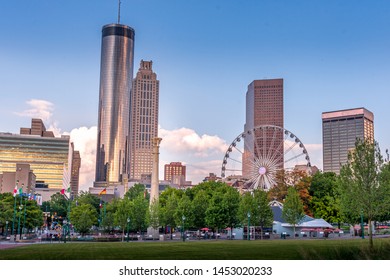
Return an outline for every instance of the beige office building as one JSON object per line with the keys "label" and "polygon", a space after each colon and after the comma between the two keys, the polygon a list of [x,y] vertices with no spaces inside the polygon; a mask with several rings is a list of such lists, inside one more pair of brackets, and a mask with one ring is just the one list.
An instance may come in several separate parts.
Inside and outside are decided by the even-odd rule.
{"label": "beige office building", "polygon": [[364,140],[374,141],[374,114],[365,108],[357,108],[353,109],[342,110],[322,113],[323,143],[323,172],[333,172],[339,174],[342,165],[346,163],[348,158],[348,152],[355,147],[355,143],[357,138]]}
{"label": "beige office building", "polygon": [[153,72],[152,65],[152,61],[147,61],[141,60],[140,67],[134,80],[133,81],[133,89],[131,105],[130,145],[129,149],[130,155],[130,180],[140,180],[142,175],[147,175],[152,173],[153,158],[152,155],[153,148],[152,139],[158,136],[158,122],[159,100],[159,82],[156,73]]}

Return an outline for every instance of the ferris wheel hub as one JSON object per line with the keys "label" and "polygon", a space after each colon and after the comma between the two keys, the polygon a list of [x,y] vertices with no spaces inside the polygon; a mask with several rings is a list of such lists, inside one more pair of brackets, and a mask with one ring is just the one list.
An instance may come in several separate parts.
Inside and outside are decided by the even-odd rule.
{"label": "ferris wheel hub", "polygon": [[259,169],[258,173],[261,175],[265,175],[267,171],[268,170],[264,167],[262,165]]}

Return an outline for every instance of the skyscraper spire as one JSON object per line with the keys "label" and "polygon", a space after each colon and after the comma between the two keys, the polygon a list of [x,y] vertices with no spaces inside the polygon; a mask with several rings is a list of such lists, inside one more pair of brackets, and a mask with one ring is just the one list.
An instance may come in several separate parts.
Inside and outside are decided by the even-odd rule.
{"label": "skyscraper spire", "polygon": [[120,12],[121,0],[118,0],[118,24],[120,24]]}

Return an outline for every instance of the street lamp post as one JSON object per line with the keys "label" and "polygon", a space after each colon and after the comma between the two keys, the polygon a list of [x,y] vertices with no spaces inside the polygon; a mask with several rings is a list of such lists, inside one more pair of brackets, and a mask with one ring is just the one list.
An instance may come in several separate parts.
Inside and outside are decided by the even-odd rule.
{"label": "street lamp post", "polygon": [[9,223],[7,219],[6,223],[6,227],[5,236],[7,240],[8,228],[8,223]]}
{"label": "street lamp post", "polygon": [[[19,180],[17,180],[16,185],[16,193],[14,193],[14,212],[12,224],[12,229],[11,236],[15,235],[14,234],[15,223],[16,215],[16,195],[18,188],[18,184]],[[16,237],[11,237],[14,238]]]}
{"label": "street lamp post", "polygon": [[22,234],[20,230],[20,217],[22,213],[23,205],[21,205],[23,204],[19,205],[19,213],[18,226],[18,230],[17,234],[19,234],[19,239],[22,238]]}
{"label": "street lamp post", "polygon": [[364,236],[364,224],[363,217],[364,219],[363,214],[363,210],[361,210],[361,235],[362,239],[366,238]]}
{"label": "street lamp post", "polygon": [[182,237],[184,243],[185,241],[184,230],[185,220],[186,218],[183,214],[182,219]]}
{"label": "street lamp post", "polygon": [[127,242],[129,242],[129,235],[130,221],[131,221],[130,218],[127,218]]}
{"label": "street lamp post", "polygon": [[63,229],[64,243],[66,243],[66,239],[67,229],[68,223],[66,219],[66,217],[63,221]]}
{"label": "street lamp post", "polygon": [[250,219],[251,215],[249,211],[247,214],[248,220],[248,225],[247,238],[248,242],[250,239]]}
{"label": "street lamp post", "polygon": [[25,229],[26,215],[27,201],[26,197],[25,199],[24,211],[24,215],[23,224],[22,233],[25,234]]}

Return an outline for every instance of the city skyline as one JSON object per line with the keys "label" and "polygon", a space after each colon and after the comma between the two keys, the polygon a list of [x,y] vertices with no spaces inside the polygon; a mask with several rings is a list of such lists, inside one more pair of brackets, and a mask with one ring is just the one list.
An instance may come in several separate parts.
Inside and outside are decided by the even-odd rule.
{"label": "city skyline", "polygon": [[[121,22],[136,29],[135,61],[152,60],[160,81],[159,137],[163,138],[160,150],[160,171],[165,163],[181,161],[186,165],[188,179],[195,183],[212,172],[219,175],[225,149],[242,130],[245,120],[245,94],[247,85],[255,79],[283,78],[285,99],[284,107],[285,127],[297,135],[307,147],[313,164],[322,168],[321,112],[364,107],[375,113],[375,136],[383,151],[390,146],[390,136],[387,130],[386,79],[389,75],[390,33],[383,27],[389,25],[390,4],[383,1],[368,3],[361,1],[326,1],[321,2],[303,1],[298,4],[287,1],[248,1],[238,4],[234,1],[187,1],[183,3],[172,1],[124,1],[121,7]],[[82,161],[80,187],[85,186],[87,174],[94,174],[99,77],[101,26],[117,21],[117,1],[96,1],[94,5],[72,1],[61,3],[40,0],[34,2],[22,0],[16,3],[7,1],[0,4],[0,24],[5,27],[0,46],[0,90],[4,109],[0,113],[0,131],[17,133],[19,127],[27,127],[32,117],[42,118],[49,129],[63,133],[68,131],[75,140],[75,149],[80,150]]]}

